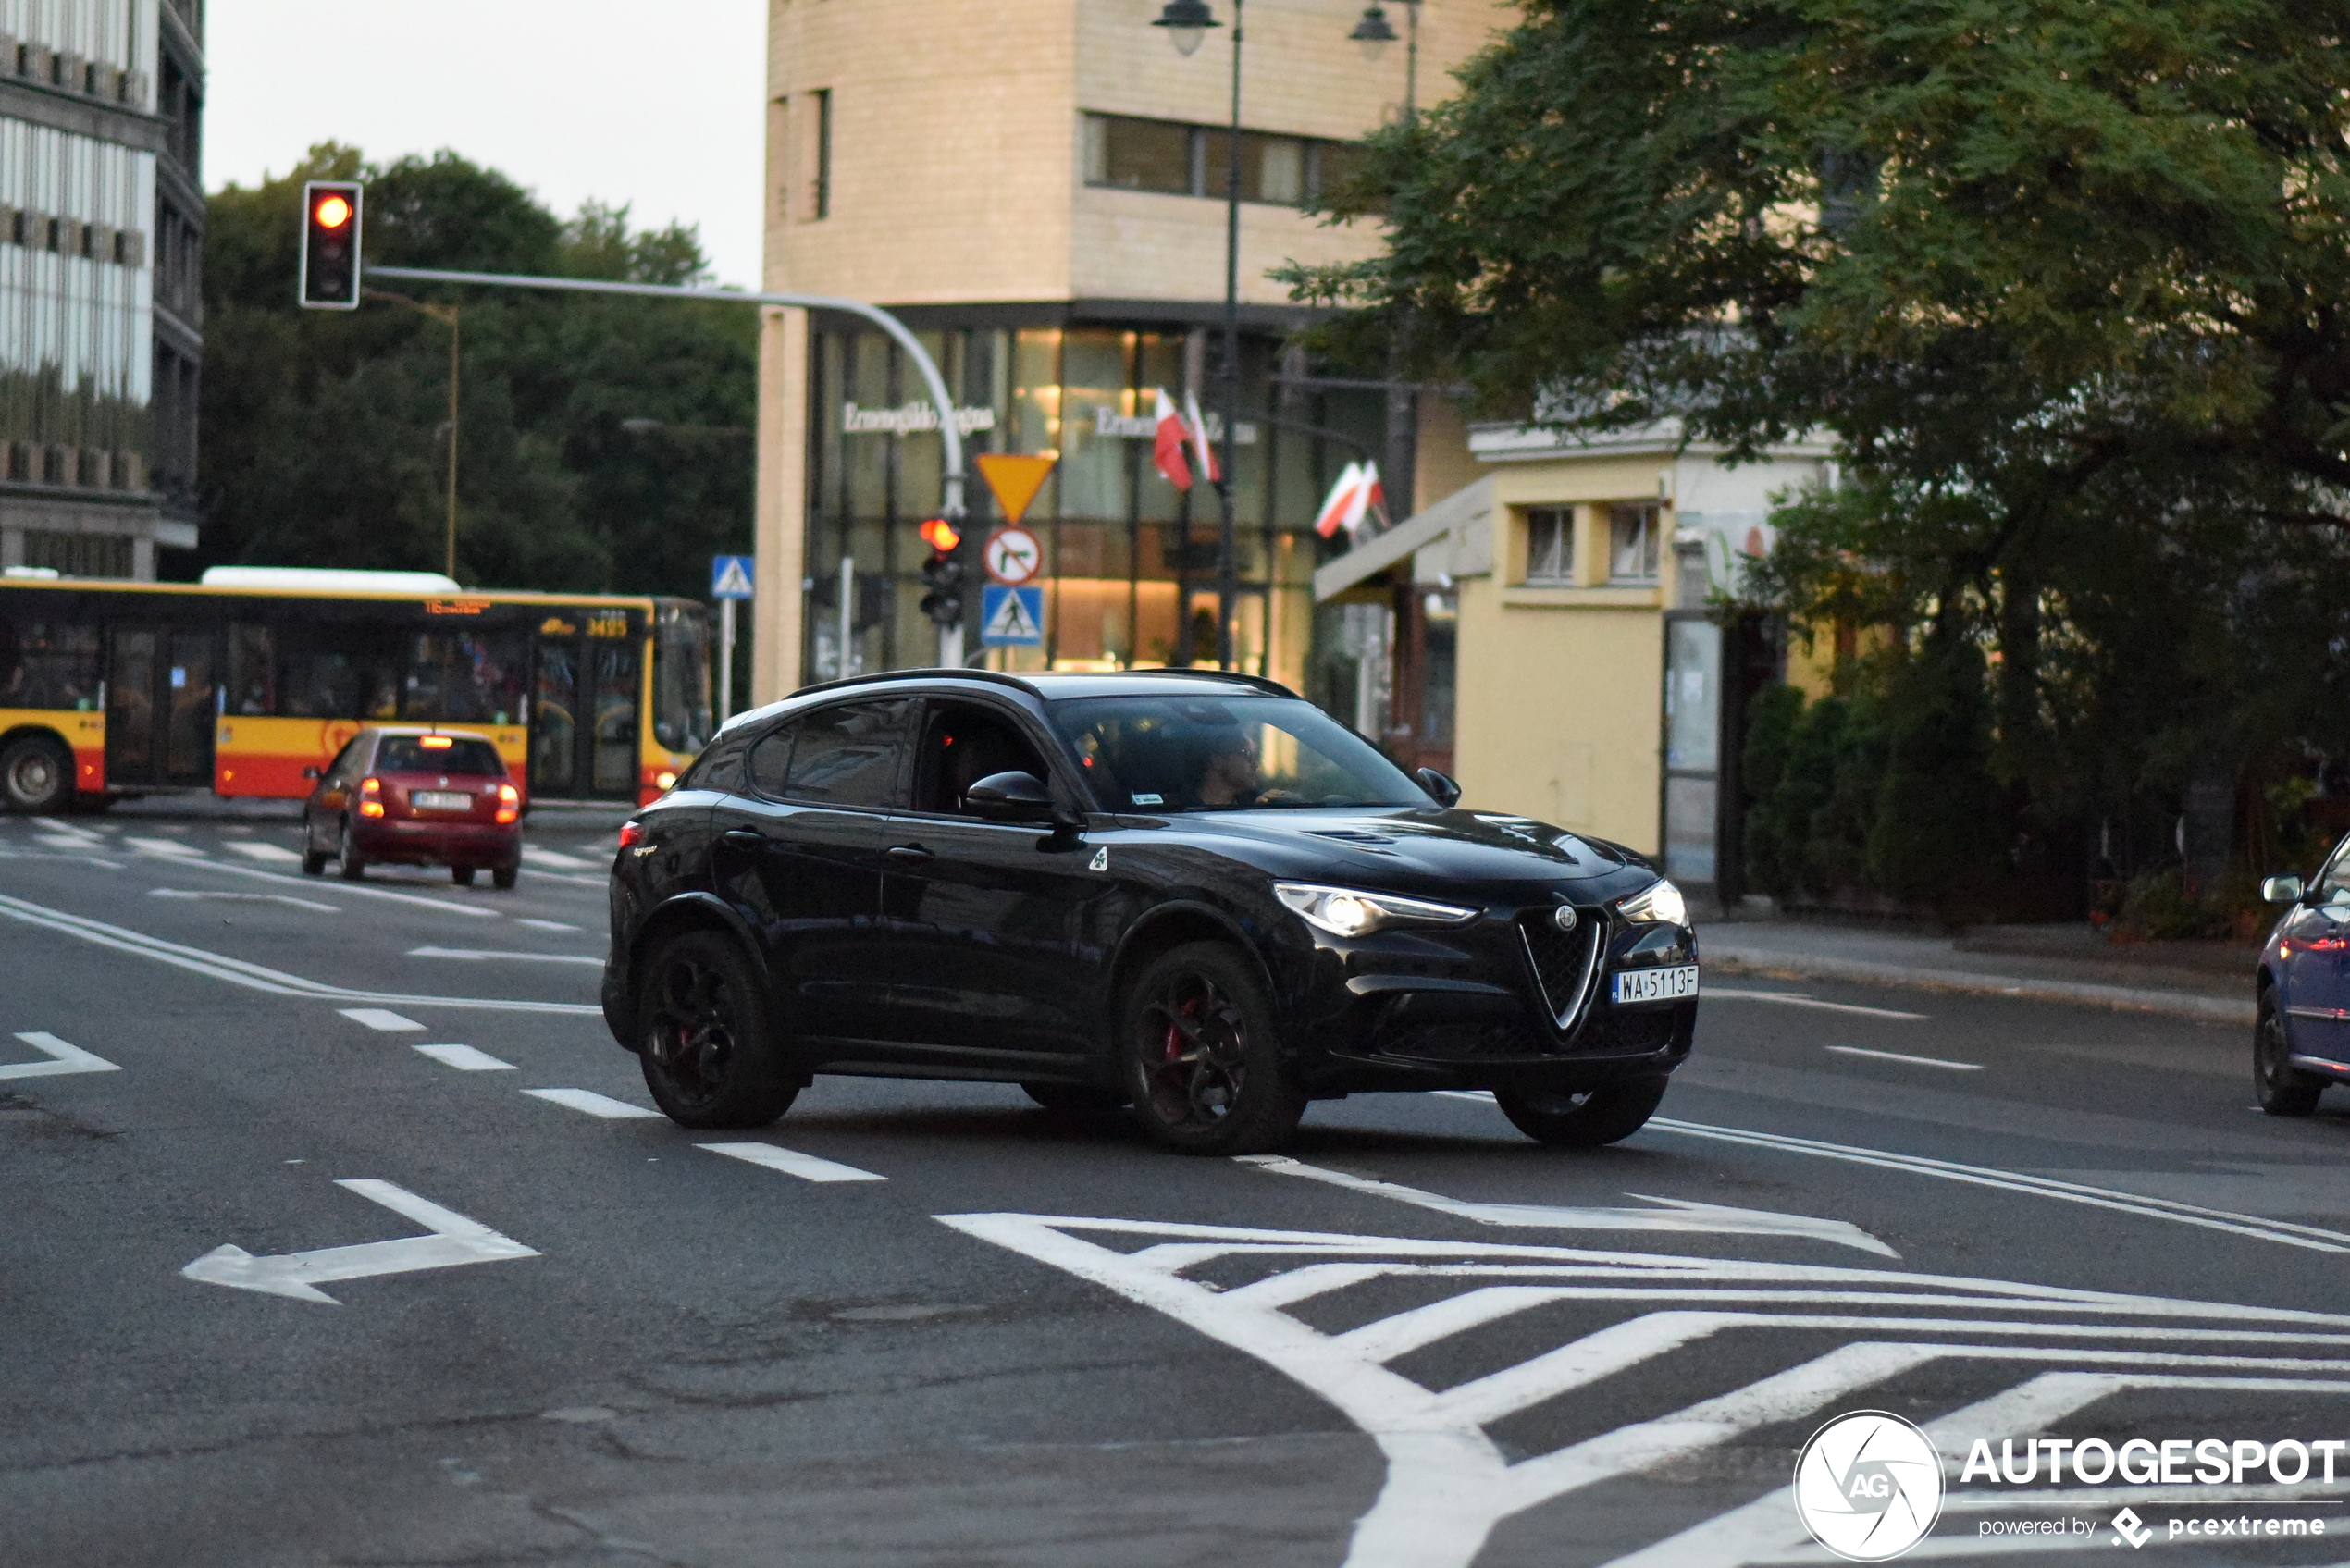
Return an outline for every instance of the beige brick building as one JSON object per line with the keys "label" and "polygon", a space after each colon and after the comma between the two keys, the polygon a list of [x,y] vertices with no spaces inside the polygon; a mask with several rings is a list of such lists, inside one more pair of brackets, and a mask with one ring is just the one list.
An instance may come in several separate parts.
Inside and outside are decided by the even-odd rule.
{"label": "beige brick building", "polygon": [[[915,329],[946,377],[970,450],[1060,454],[1027,523],[1046,545],[1045,644],[994,654],[1015,667],[1105,667],[1213,659],[1217,503],[1205,485],[1180,492],[1153,468],[1147,422],[1158,389],[1216,407],[1223,290],[1233,5],[1215,3],[1219,26],[1187,57],[1155,25],[1162,0],[771,0],[765,286],[844,296],[888,306]],[[1300,209],[1343,169],[1358,138],[1403,111],[1409,80],[1423,105],[1450,89],[1451,72],[1513,15],[1494,0],[1391,0],[1378,10],[1402,40],[1373,55],[1350,36],[1366,16],[1362,0],[1246,0],[1239,271],[1243,369],[1233,480],[1242,586],[1234,638],[1240,665],[1309,688],[1334,639],[1315,619],[1311,573],[1331,550],[1310,531],[1321,496],[1347,460],[1395,452],[1385,390],[1322,373],[1282,340],[1304,318],[1270,268],[1370,254],[1381,241],[1375,226],[1329,227]],[[918,523],[938,505],[940,443],[913,369],[885,338],[855,321],[771,311],[762,341],[754,694],[762,699],[840,673],[931,662],[936,648],[920,603]],[[973,485],[972,527],[983,535],[996,512],[983,487]],[[1406,452],[1416,426],[1443,423],[1433,408],[1398,422]]]}

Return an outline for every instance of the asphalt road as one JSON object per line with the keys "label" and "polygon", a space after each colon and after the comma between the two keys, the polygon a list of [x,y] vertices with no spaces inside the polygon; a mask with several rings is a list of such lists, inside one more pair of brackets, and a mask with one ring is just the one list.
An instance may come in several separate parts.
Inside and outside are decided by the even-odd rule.
{"label": "asphalt road", "polygon": [[508,895],[389,869],[358,884],[300,877],[284,821],[144,815],[0,824],[0,1561],[16,1568],[530,1563],[747,1565],[1690,1565],[1815,1561],[1788,1489],[1799,1448],[1830,1416],[1872,1408],[1916,1421],[1950,1462],[1938,1525],[1911,1557],[1986,1561],[2057,1549],[2134,1556],[2110,1523],[2126,1505],[2166,1561],[2330,1563],[2350,1559],[2350,1456],[2295,1483],[2260,1468],[2219,1485],[1961,1478],[1973,1438],[2128,1441],[2350,1439],[2350,1098],[2301,1123],[2255,1113],[2241,1031],[2124,1014],[1852,986],[1708,985],[1697,1053],[1649,1129],[1616,1149],[1579,1155],[1533,1146],[1476,1096],[1368,1096],[1315,1105],[1287,1161],[1195,1161],[1155,1153],[1119,1117],[1048,1115],[1011,1087],[824,1079],[762,1134],[695,1135],[662,1119],[595,1014],[606,824],[534,817],[521,887]]}

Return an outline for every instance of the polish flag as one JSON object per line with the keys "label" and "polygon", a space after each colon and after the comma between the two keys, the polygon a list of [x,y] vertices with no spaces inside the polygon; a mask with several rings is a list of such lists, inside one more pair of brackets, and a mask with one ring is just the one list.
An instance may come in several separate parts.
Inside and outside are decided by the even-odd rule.
{"label": "polish flag", "polygon": [[1206,431],[1205,425],[1194,394],[1186,390],[1186,409],[1190,429],[1201,471],[1211,483],[1218,482],[1222,476]]}
{"label": "polish flag", "polygon": [[1156,389],[1154,462],[1156,467],[1172,486],[1181,490],[1188,490],[1192,483],[1192,474],[1185,456],[1186,429],[1174,405],[1163,389]]}
{"label": "polish flag", "polygon": [[1349,463],[1340,475],[1324,503],[1316,525],[1316,533],[1327,538],[1342,528],[1351,536],[1358,530],[1369,508],[1379,503],[1382,492],[1375,463]]}

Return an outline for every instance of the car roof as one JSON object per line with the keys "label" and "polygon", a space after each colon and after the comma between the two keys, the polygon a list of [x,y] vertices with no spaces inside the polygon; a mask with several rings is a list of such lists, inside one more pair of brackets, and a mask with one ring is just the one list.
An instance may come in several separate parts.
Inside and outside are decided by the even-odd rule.
{"label": "car roof", "polygon": [[1015,674],[978,669],[954,668],[918,668],[878,673],[809,685],[774,703],[733,717],[721,729],[733,730],[746,722],[796,710],[814,699],[867,691],[879,695],[893,691],[937,692],[993,685],[1045,701],[1113,697],[1219,696],[1263,696],[1303,701],[1297,693],[1269,678],[1211,669],[1144,669],[1118,672],[1062,672]]}

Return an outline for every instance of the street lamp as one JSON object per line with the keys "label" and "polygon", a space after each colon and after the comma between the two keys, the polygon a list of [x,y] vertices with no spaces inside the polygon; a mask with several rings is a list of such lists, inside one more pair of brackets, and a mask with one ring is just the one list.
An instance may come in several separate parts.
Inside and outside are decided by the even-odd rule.
{"label": "street lamp", "polygon": [[[1227,219],[1221,412],[1223,424],[1220,476],[1215,481],[1219,512],[1217,661],[1225,670],[1235,667],[1233,623],[1238,587],[1234,483],[1241,370],[1237,319],[1242,154],[1242,78],[1244,0],[1233,0],[1231,109],[1227,151]],[[1178,53],[1188,57],[1197,51],[1207,30],[1220,25],[1206,0],[1167,0],[1153,25],[1166,30]],[[1395,37],[1379,6],[1369,4],[1350,37],[1371,50]],[[1415,64],[1418,0],[1409,0]]]}

